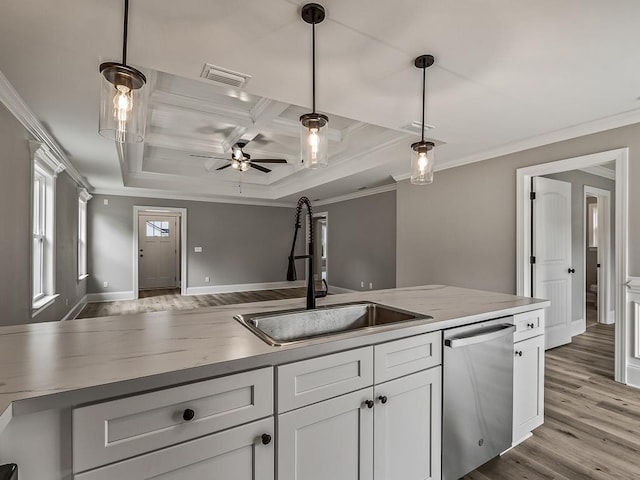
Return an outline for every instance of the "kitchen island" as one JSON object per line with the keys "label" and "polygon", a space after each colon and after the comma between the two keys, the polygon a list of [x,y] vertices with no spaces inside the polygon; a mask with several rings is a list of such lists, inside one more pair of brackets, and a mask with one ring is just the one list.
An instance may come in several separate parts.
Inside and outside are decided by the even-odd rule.
{"label": "kitchen island", "polygon": [[[78,412],[111,399],[143,397],[165,389],[187,388],[205,381],[217,381],[247,372],[266,372],[270,400],[256,419],[263,419],[286,410],[278,405],[284,397],[281,391],[274,402],[273,366],[295,365],[320,358],[367,349],[373,350],[373,346],[430,334],[446,329],[512,315],[520,315],[543,310],[550,302],[523,297],[444,286],[423,286],[379,291],[332,295],[320,301],[319,306],[359,301],[370,301],[434,317],[417,323],[388,325],[326,337],[320,337],[295,344],[275,347],[266,344],[232,317],[237,314],[245,314],[304,307],[304,299],[285,300],[207,308],[182,312],[162,312],[0,328],[0,410],[2,414],[0,425],[0,463],[14,461],[20,465],[22,480],[76,478],[95,478],[82,473],[125,457],[106,457],[91,464],[78,461],[78,445],[72,447],[77,436]],[[17,440],[42,448],[41,454],[21,451]],[[306,403],[294,399],[286,411],[299,412]],[[181,441],[195,436],[181,432]],[[266,445],[272,445],[272,428]],[[185,409],[183,423],[191,414]],[[37,439],[30,440],[34,432],[40,432]],[[231,427],[227,425],[207,433]]]}

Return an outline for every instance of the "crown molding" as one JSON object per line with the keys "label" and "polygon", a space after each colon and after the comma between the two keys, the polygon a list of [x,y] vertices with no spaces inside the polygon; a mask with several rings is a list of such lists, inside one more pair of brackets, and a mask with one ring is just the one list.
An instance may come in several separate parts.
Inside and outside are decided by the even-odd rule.
{"label": "crown molding", "polygon": [[355,199],[373,195],[397,190],[397,184],[393,183],[395,184],[390,184],[372,188],[358,191],[348,194],[338,196],[314,202],[314,206],[321,206]]}
{"label": "crown molding", "polygon": [[[438,165],[434,168],[435,172],[495,158],[535,148],[547,145],[622,127],[640,122],[640,109],[634,109],[628,111],[558,130],[525,139],[472,155]],[[410,172],[392,177],[397,182],[410,178]]]}
{"label": "crown molding", "polygon": [[191,201],[214,203],[220,203],[270,207],[289,208],[293,208],[297,205],[295,203],[273,202],[257,200],[212,196],[193,194],[182,194],[157,190],[144,189],[140,188],[126,187],[126,190],[97,188],[93,190],[93,195],[106,195],[126,197],[146,198]]}
{"label": "crown molding", "polygon": [[593,167],[588,167],[580,169],[579,170],[589,174],[595,175],[615,181],[616,177],[615,171],[607,168],[603,166],[591,166]]}
{"label": "crown molding", "polygon": [[76,169],[53,137],[47,131],[1,71],[0,72],[0,100],[14,117],[26,128],[37,143],[44,147],[43,153],[46,153],[46,156],[53,157],[54,161],[63,165],[65,170],[78,185],[91,190],[91,186],[88,182]]}

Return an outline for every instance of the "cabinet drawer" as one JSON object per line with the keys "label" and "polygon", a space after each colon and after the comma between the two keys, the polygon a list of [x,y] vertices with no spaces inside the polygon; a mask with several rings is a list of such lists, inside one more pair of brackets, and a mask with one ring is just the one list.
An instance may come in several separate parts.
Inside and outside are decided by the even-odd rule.
{"label": "cabinet drawer", "polygon": [[357,349],[284,365],[277,367],[277,410],[281,413],[373,385],[373,347],[365,347]]}
{"label": "cabinet drawer", "polygon": [[[273,372],[271,367],[234,375],[78,408],[73,410],[73,471],[79,472],[178,443],[271,415],[273,411]],[[192,412],[193,418],[188,420]]]}
{"label": "cabinet drawer", "polygon": [[441,340],[441,331],[430,333],[402,339],[374,346],[375,383],[379,383],[420,371],[441,364],[442,353]]}
{"label": "cabinet drawer", "polygon": [[514,342],[516,342],[539,335],[544,334],[544,310],[541,309],[514,315],[514,322],[516,326],[516,331],[514,334]]}
{"label": "cabinet drawer", "polygon": [[153,479],[174,480],[230,479],[239,480],[274,480],[274,441],[264,445],[262,441],[262,434],[274,435],[273,417],[252,423],[216,434],[204,437],[80,474],[73,476],[74,480],[149,480]]}

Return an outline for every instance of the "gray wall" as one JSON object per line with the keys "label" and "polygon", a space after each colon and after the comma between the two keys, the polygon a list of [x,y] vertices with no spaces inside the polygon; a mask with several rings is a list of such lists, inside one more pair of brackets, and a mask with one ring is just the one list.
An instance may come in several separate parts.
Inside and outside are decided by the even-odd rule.
{"label": "gray wall", "polygon": [[509,293],[516,292],[516,168],[524,167],[629,146],[630,157],[629,164],[629,275],[640,276],[640,249],[633,247],[640,243],[640,189],[633,188],[640,180],[640,123],[591,135],[560,142],[473,164],[436,172],[434,183],[426,187],[411,186],[407,180],[399,184],[397,194],[397,284],[401,286],[435,283],[457,285]]}
{"label": "gray wall", "polygon": [[[368,290],[370,281],[375,289],[392,288],[396,287],[396,191],[391,191],[337,203],[314,207],[315,212],[328,212],[328,261],[329,265],[328,276],[330,285],[356,290]],[[365,281],[365,289],[361,288],[361,281]]]}
{"label": "gray wall", "polygon": [[[285,281],[288,255],[293,234],[294,218],[294,209],[288,208],[258,206],[103,195],[96,195],[88,204],[88,225],[89,247],[88,263],[90,276],[88,291],[94,293],[133,291],[133,205],[146,206],[187,208],[187,267],[188,287],[211,286]],[[194,253],[195,245],[203,248],[203,253]],[[205,284],[204,277],[210,276],[210,282]],[[109,288],[102,288],[105,281],[109,282]],[[104,206],[105,198],[110,202]]]}
{"label": "gray wall", "polygon": [[[583,320],[584,307],[583,302],[586,282],[584,267],[585,256],[584,243],[584,232],[586,215],[584,209],[584,186],[586,185],[606,190],[612,192],[611,197],[610,219],[612,252],[613,255],[615,244],[615,181],[580,171],[572,171],[544,176],[548,178],[571,183],[572,251],[572,266],[575,270],[572,280],[572,320]],[[614,298],[615,286],[612,281],[610,298]],[[610,259],[611,268],[615,267]]]}
{"label": "gray wall", "polygon": [[60,320],[85,294],[85,281],[77,282],[77,230],[78,202],[76,183],[64,172],[59,175],[56,182],[56,274],[56,293],[60,294],[54,303],[35,317],[31,318],[31,182],[32,161],[28,142],[29,136],[27,130],[0,104],[0,141],[3,173],[0,177],[0,202],[5,207],[0,210],[0,224],[2,228],[0,236],[0,317],[0,325],[5,325]]}

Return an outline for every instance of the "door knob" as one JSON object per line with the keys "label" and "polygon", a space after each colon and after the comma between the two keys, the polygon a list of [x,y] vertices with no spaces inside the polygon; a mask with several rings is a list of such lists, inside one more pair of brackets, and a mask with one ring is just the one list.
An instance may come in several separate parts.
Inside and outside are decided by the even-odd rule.
{"label": "door knob", "polygon": [[568,271],[568,273],[572,274],[575,273],[575,269],[573,268],[569,268]]}

